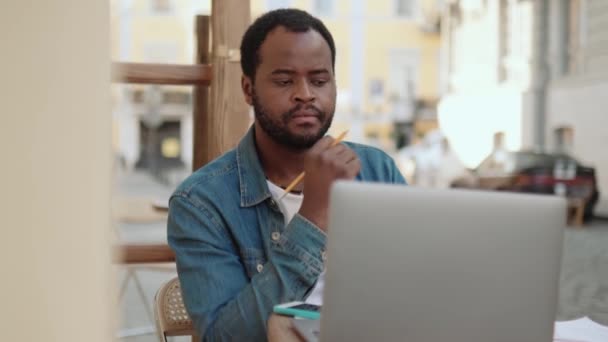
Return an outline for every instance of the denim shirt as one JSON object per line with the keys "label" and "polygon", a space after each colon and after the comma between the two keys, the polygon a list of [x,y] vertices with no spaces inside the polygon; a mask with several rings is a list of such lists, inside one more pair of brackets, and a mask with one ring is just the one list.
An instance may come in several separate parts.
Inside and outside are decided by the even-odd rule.
{"label": "denim shirt", "polygon": [[[298,213],[286,226],[278,204],[272,199],[256,149],[253,126],[236,148],[196,171],[179,186],[170,198],[168,224],[168,241],[176,256],[177,270],[186,307],[200,336],[206,341],[266,341],[266,323],[274,305],[286,302],[304,300],[313,287],[323,269],[323,258],[326,239],[325,233]],[[362,166],[357,180],[393,183],[406,183],[390,156],[375,148],[351,143],[346,143],[359,157]]]}

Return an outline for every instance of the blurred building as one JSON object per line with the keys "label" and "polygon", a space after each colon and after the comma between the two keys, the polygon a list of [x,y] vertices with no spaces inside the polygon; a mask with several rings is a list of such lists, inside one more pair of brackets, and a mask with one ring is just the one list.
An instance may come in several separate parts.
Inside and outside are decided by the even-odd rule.
{"label": "blurred building", "polygon": [[337,47],[336,71],[338,88],[338,103],[334,131],[350,128],[349,139],[378,145],[384,149],[391,150],[408,144],[415,139],[417,130],[420,135],[436,127],[436,106],[439,95],[439,50],[440,46],[439,31],[439,0],[280,0],[258,1],[252,0],[252,17],[256,17],[266,11],[277,8],[292,7],[303,9],[320,18],[333,34]]}
{"label": "blurred building", "polygon": [[[439,2],[434,0],[380,0],[376,1],[356,0],[251,0],[252,19],[271,9],[290,7],[303,9],[322,19],[334,36],[337,47],[337,62],[338,104],[333,132],[350,128],[349,139],[376,144],[389,150],[408,143],[426,131],[436,127],[436,106],[439,96]],[[157,166],[168,167],[179,165],[189,169],[192,157],[192,108],[191,89],[187,87],[114,85],[114,143],[117,153],[128,168]],[[195,53],[194,16],[200,14],[211,14],[210,0],[112,0],[112,60],[153,63],[193,63]]]}
{"label": "blurred building", "polygon": [[549,11],[549,29],[547,46],[548,74],[546,119],[544,129],[546,145],[572,154],[581,160],[595,166],[601,194],[596,212],[608,217],[608,154],[604,149],[608,147],[608,66],[608,0],[571,0],[550,2]]}
{"label": "blurred building", "polygon": [[[600,189],[605,195],[608,190],[608,155],[600,149],[608,145],[608,135],[603,128],[608,122],[604,109],[608,106],[608,83],[608,2],[604,0],[453,0],[444,2],[441,24],[442,57],[442,99],[439,105],[439,122],[454,149],[468,166],[473,167],[491,152],[494,133],[503,132],[506,149],[565,150],[581,160],[597,168]],[[600,203],[599,211],[606,210],[608,205]]]}
{"label": "blurred building", "polygon": [[534,12],[533,1],[505,0],[488,1],[478,0],[448,0],[443,8],[442,25],[442,90],[443,96],[439,106],[439,119],[441,127],[455,149],[467,165],[474,166],[491,151],[494,132],[505,132],[507,148],[516,149],[534,144],[526,129],[532,126],[524,120],[530,117],[531,110],[525,105],[532,95],[534,71],[533,67],[534,53],[532,39]]}
{"label": "blurred building", "polygon": [[[192,138],[193,132],[191,87],[183,86],[152,86],[119,84],[113,85],[114,147],[116,152],[127,167],[131,169],[136,167],[168,169],[176,167],[190,169],[192,161]],[[111,34],[112,60],[130,62],[183,64],[193,64],[195,51],[194,19],[196,14],[209,14],[211,7],[210,0],[112,0],[111,5]]]}

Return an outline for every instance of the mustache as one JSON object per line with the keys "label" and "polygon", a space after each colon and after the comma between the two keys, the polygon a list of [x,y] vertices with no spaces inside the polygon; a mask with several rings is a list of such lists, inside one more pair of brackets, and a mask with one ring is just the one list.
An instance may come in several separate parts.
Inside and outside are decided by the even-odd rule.
{"label": "mustache", "polygon": [[316,113],[320,118],[324,118],[325,117],[325,113],[313,105],[309,105],[305,106],[300,104],[294,107],[287,112],[283,115],[284,119],[287,120],[291,119],[295,114],[296,113],[302,110],[312,111]]}

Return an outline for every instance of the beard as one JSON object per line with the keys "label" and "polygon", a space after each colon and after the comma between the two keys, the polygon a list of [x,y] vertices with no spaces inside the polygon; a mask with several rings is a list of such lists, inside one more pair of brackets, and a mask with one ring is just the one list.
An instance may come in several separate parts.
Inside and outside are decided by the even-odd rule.
{"label": "beard", "polygon": [[[265,107],[260,102],[254,91],[252,101],[255,118],[259,123],[263,131],[276,142],[282,145],[293,149],[300,150],[307,149],[311,147],[325,135],[331,125],[333,117],[333,113],[329,114],[311,105],[307,106],[302,105],[298,105],[286,112],[280,115],[278,119],[273,118]],[[317,132],[306,134],[296,134],[289,131],[288,124],[294,114],[303,109],[314,111],[318,116],[321,126]]]}

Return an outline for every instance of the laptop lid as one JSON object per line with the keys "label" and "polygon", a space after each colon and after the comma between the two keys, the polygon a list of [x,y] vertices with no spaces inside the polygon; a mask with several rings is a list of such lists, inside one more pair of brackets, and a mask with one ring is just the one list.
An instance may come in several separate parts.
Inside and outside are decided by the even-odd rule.
{"label": "laptop lid", "polygon": [[337,182],[332,189],[328,243],[328,258],[323,310],[321,320],[321,341],[448,341],[452,342],[467,341],[551,341],[556,310],[561,253],[566,207],[565,199],[552,196],[457,190],[438,190],[392,185],[351,182]]}

